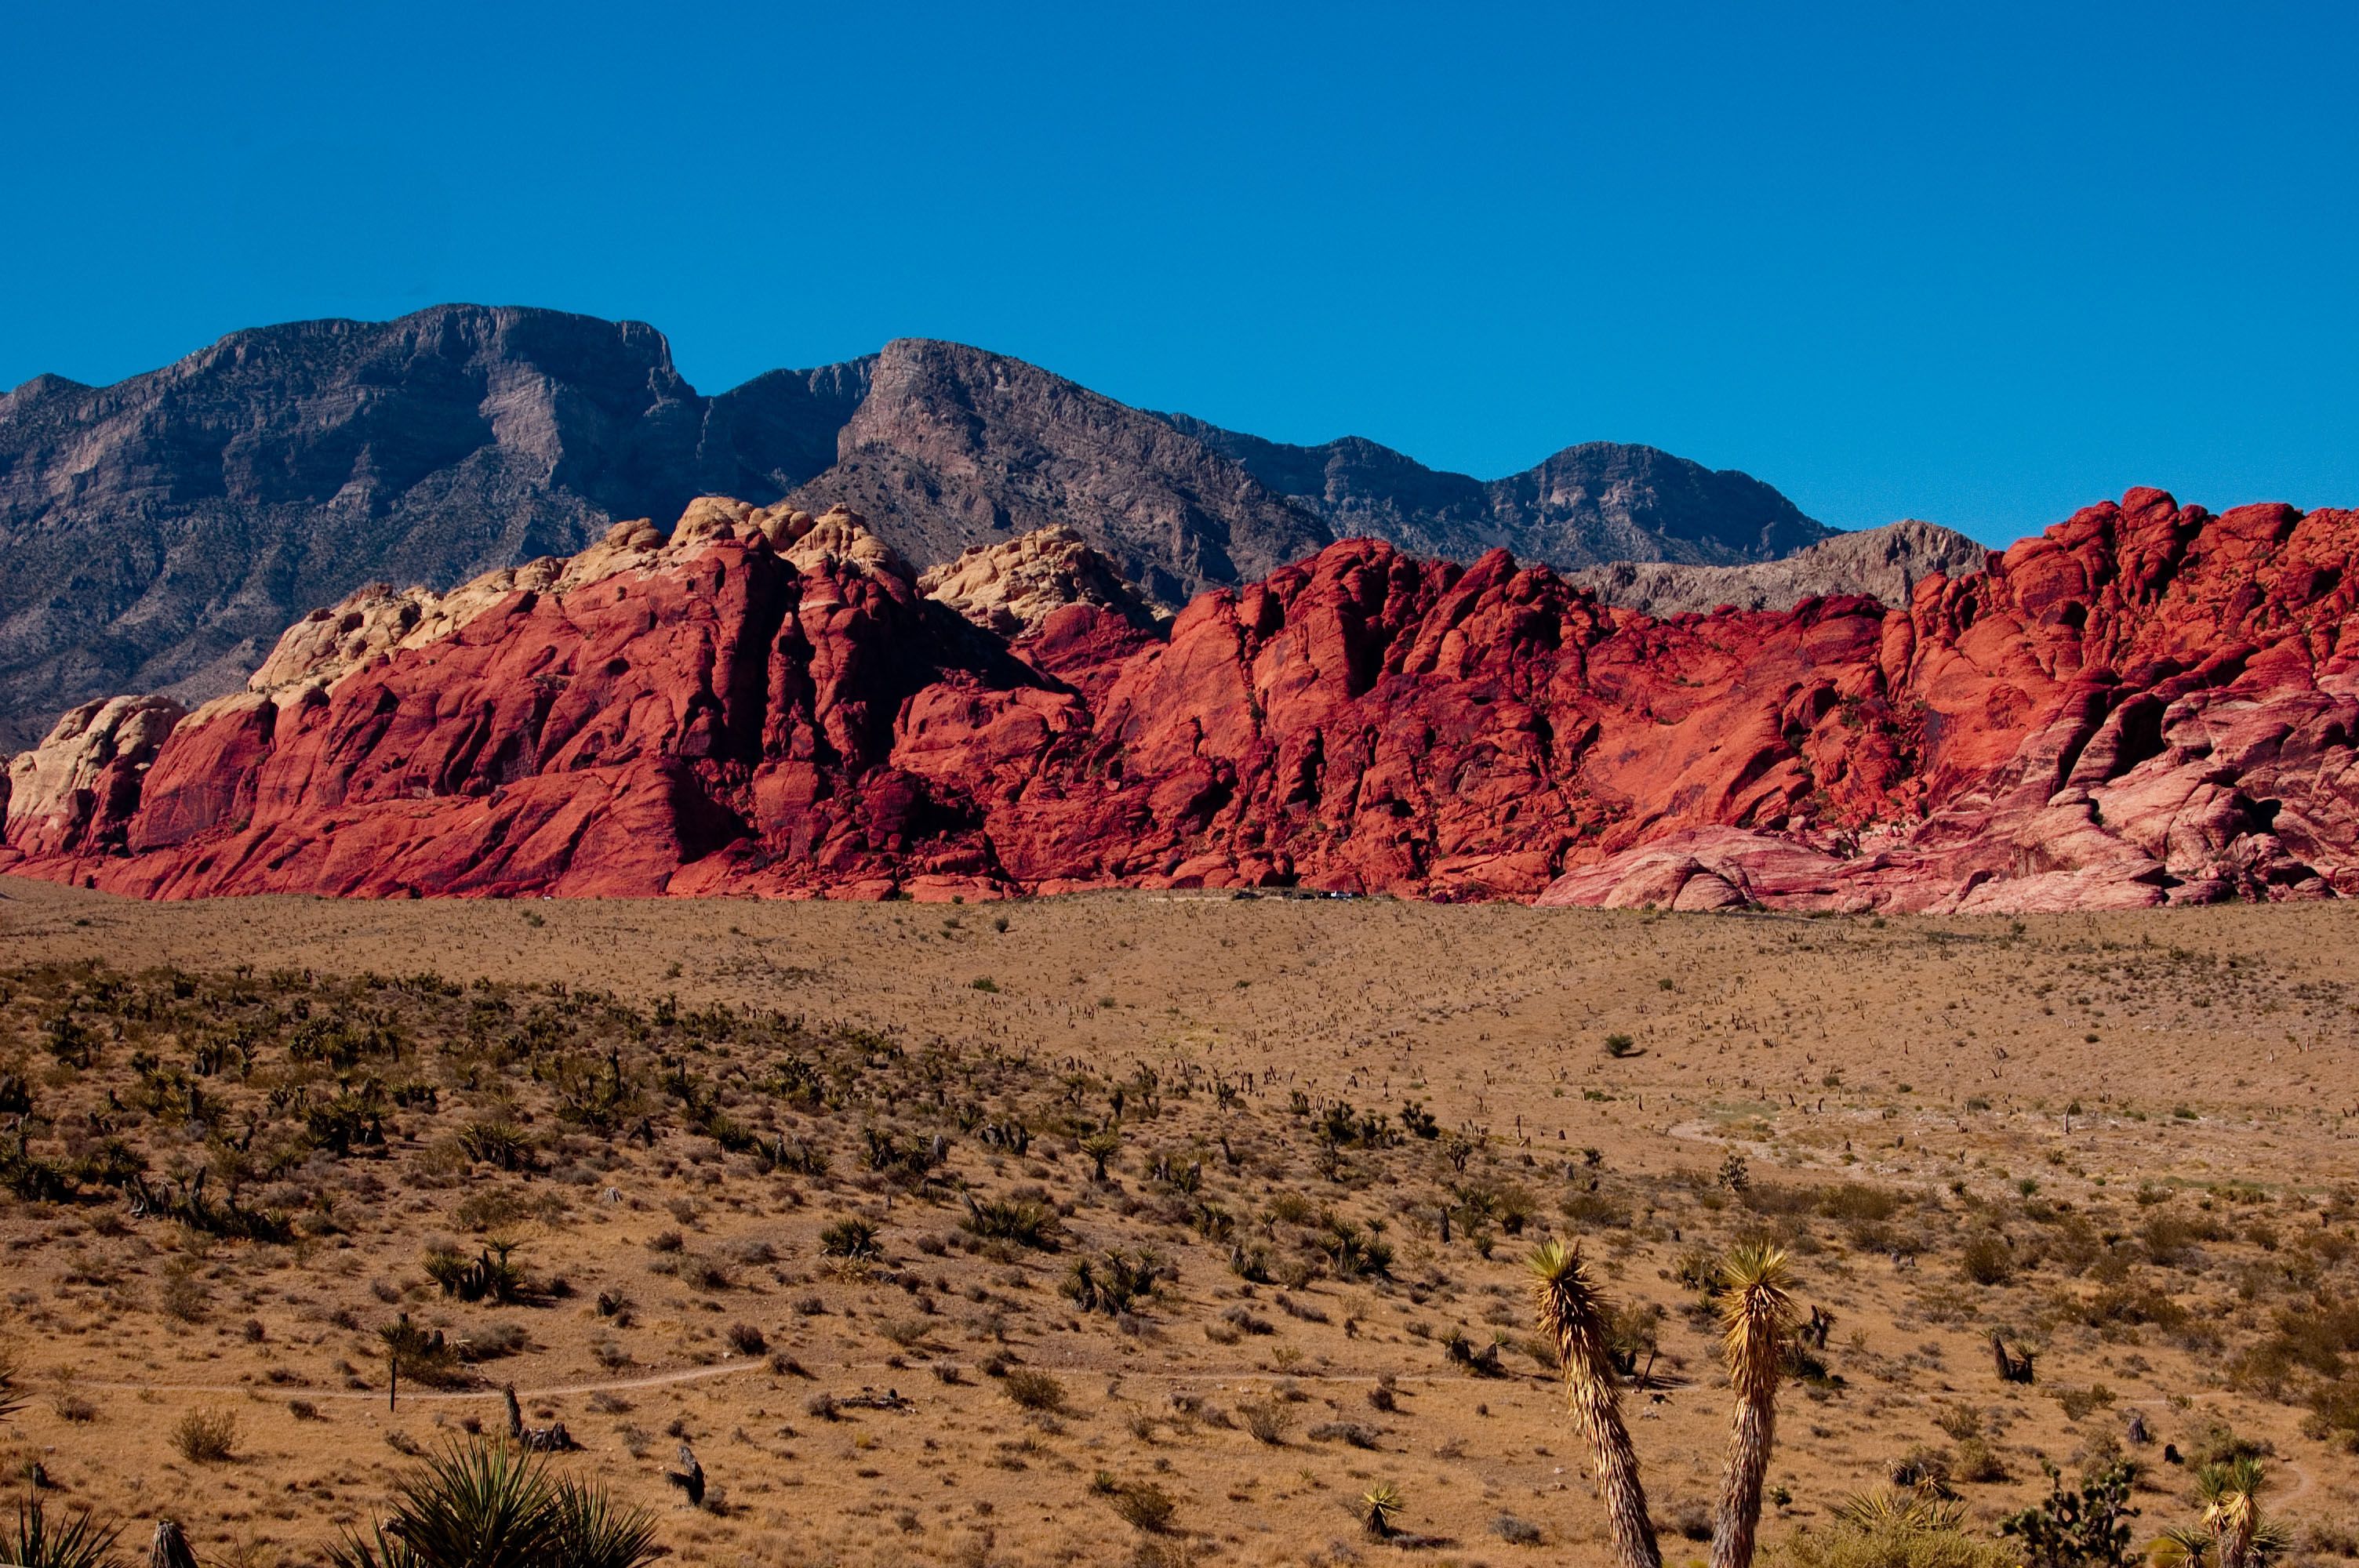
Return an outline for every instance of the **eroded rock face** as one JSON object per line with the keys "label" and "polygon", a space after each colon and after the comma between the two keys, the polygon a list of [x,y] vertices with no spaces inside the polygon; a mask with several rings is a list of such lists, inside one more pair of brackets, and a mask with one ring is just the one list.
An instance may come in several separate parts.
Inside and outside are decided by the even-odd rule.
{"label": "eroded rock face", "polygon": [[954,560],[927,569],[919,579],[921,590],[977,625],[1012,639],[1038,629],[1057,611],[1084,603],[1106,610],[1142,630],[1153,627],[1157,618],[1137,591],[1076,530],[1055,524],[1001,545],[970,546]]}
{"label": "eroded rock face", "polygon": [[85,704],[65,714],[39,746],[13,757],[7,769],[6,838],[11,849],[31,855],[70,856],[99,851],[122,843],[122,827],[139,798],[144,775],[186,710],[168,696],[119,697]]}
{"label": "eroded rock face", "polygon": [[1838,535],[1779,559],[1737,566],[1699,566],[1632,559],[1571,572],[1568,578],[1610,602],[1659,617],[1722,609],[1784,610],[1811,597],[1865,595],[1893,605],[1909,603],[1917,582],[1935,574],[1958,578],[1984,568],[1991,553],[1962,534],[1921,521],[1905,520],[1884,527]]}
{"label": "eroded rock face", "polygon": [[[246,691],[171,726],[143,765],[110,769],[138,744],[64,764],[82,732],[130,730],[93,711],[45,763],[16,763],[8,843],[18,868],[133,892],[983,895],[1109,885],[1271,886],[1708,909],[1746,905],[2004,911],[2359,892],[2359,672],[2347,647],[2359,514],[2247,506],[2219,517],[2136,491],[2019,545],[1982,573],[1924,579],[1905,609],[1860,596],[1656,621],[1493,552],[1470,567],[1412,558],[1375,541],[1346,541],[1241,589],[1205,593],[1160,630],[1083,595],[1001,634],[954,612],[854,516],[702,500],[669,533],[628,523],[578,557],[514,568],[435,598],[382,594],[296,626]],[[1008,607],[1027,596],[1004,560],[973,574]]]}

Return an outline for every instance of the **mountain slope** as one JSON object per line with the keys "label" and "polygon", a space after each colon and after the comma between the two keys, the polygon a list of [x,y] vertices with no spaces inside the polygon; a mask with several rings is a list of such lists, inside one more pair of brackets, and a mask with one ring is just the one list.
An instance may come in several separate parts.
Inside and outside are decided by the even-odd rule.
{"label": "mountain slope", "polygon": [[291,621],[373,580],[446,588],[488,570],[578,551],[619,520],[675,516],[693,496],[716,492],[820,511],[844,502],[921,568],[1052,525],[1071,530],[1162,606],[1260,578],[1350,532],[1375,532],[1418,552],[1468,557],[1493,545],[1569,566],[1612,555],[1710,563],[1752,560],[1810,544],[1823,533],[1766,486],[1638,448],[1573,447],[1534,471],[1489,485],[1430,470],[1367,442],[1290,449],[1128,407],[1022,362],[953,344],[908,339],[837,366],[771,373],[710,397],[683,380],[655,328],[536,309],[447,305],[382,324],[328,319],[241,331],[170,366],[100,389],[46,375],[0,397],[0,747],[30,744],[70,706],[133,690],[197,701],[235,688]]}
{"label": "mountain slope", "polygon": [[1565,449],[1528,470],[1490,481],[1430,469],[1374,441],[1350,437],[1314,447],[1291,446],[1220,428],[1192,416],[1173,415],[1171,424],[1236,460],[1262,482],[1324,519],[1339,537],[1376,537],[1416,554],[1468,561],[1495,547],[1565,570],[1624,559],[1726,566],[1778,558],[1829,537],[1836,532],[1809,518],[1772,487],[1734,470],[1716,471],[1649,447],[1594,441]]}
{"label": "mountain slope", "polygon": [[0,399],[0,728],[18,741],[41,730],[56,709],[92,696],[141,688],[203,697],[234,687],[290,621],[373,579],[447,584],[502,565],[581,549],[617,517],[675,514],[684,497],[713,489],[774,495],[822,470],[866,383],[864,363],[763,377],[719,398],[701,398],[676,373],[662,337],[649,327],[536,310],[452,306],[381,324],[321,320],[240,332],[169,367],[99,390],[45,376]]}
{"label": "mountain slope", "polygon": [[1001,542],[1055,524],[1071,525],[1156,599],[1176,606],[1205,588],[1248,580],[1322,548],[1332,537],[1318,518],[1275,494],[1234,461],[1160,420],[1017,360],[952,343],[902,339],[878,355],[868,394],[840,435],[838,461],[791,497],[807,508],[845,503],[910,559],[927,565],[953,558],[968,545]]}

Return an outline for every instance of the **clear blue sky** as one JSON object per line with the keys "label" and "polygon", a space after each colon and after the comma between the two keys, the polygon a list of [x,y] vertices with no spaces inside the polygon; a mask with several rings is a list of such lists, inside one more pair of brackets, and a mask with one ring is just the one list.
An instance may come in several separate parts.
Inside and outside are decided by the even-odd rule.
{"label": "clear blue sky", "polygon": [[1920,514],[2001,542],[2142,481],[2218,508],[2254,498],[2359,505],[2359,6],[2077,5],[2024,6],[1234,7],[559,6],[16,5],[0,65],[7,177],[0,257],[0,386],[47,370],[97,383],[166,362],[239,327],[318,315],[385,318],[443,299],[537,304],[657,323],[698,387],[861,353],[898,334],[952,338],[1023,356],[1118,397],[1296,441],[1364,433],[1433,463],[1492,477],[1580,438],[1640,440],[1773,481],[1820,519],[1851,527]]}

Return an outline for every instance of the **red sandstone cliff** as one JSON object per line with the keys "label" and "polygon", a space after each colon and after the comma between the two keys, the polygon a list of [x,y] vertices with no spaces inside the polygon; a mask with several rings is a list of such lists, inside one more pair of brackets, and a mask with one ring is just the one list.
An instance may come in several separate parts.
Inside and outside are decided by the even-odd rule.
{"label": "red sandstone cliff", "polygon": [[1923,580],[1905,610],[1860,598],[1654,622],[1493,554],[1471,567],[1418,560],[1370,541],[1343,542],[1245,589],[1203,594],[1161,634],[1114,605],[1072,604],[1009,641],[921,594],[912,571],[850,518],[701,501],[669,536],[630,524],[572,560],[533,563],[440,596],[371,590],[295,628],[248,691],[181,718],[158,707],[80,711],[12,766],[6,838],[16,870],[159,897],[279,891],[350,894],[986,893],[1111,885],[1274,885],[1706,908],[1753,901],[1810,907],[2039,908],[2359,892],[2359,643],[2350,643],[2359,514],[2245,506],[2218,517],[2140,490],[2020,544],[1982,574]]}

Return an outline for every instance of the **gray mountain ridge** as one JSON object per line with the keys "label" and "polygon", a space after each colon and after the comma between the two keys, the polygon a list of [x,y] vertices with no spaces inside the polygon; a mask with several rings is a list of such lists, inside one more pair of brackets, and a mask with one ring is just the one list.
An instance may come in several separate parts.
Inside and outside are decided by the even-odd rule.
{"label": "gray mountain ridge", "polygon": [[953,343],[903,339],[845,363],[766,373],[715,395],[694,391],[654,327],[526,308],[447,305],[382,323],[320,319],[239,331],[167,367],[98,388],[43,374],[0,396],[0,741],[27,745],[67,707],[123,691],[165,691],[190,702],[235,688],[289,622],[372,580],[447,585],[534,556],[575,552],[622,518],[671,519],[698,493],[853,507],[919,568],[1058,522],[1070,525],[1160,603],[1256,578],[1345,535],[1374,535],[1416,553],[1470,559],[1493,546],[1569,569],[1625,558],[1726,567],[1776,560],[1832,535],[1765,483],[1643,448],[1598,443],[1569,448],[1526,472],[1489,482],[1438,471],[1360,438],[1295,448],[1128,406],[1022,361]]}

